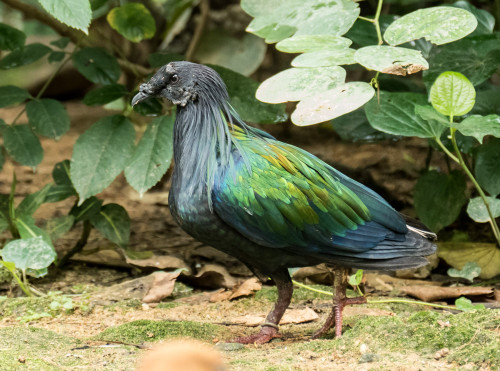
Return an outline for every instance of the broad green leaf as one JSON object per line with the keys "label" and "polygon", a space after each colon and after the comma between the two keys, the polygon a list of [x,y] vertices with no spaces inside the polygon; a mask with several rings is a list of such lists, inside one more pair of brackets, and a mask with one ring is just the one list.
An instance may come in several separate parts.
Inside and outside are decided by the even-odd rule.
{"label": "broad green leaf", "polygon": [[241,7],[254,18],[247,28],[248,31],[266,39],[268,43],[280,41],[290,36],[315,35],[326,35],[339,36],[345,34],[351,27],[359,15],[359,8],[357,4],[348,0],[329,1],[325,0],[275,0],[271,1],[261,0],[242,0]]}
{"label": "broad green leaf", "polygon": [[0,210],[0,234],[9,227],[9,223],[7,217],[8,219],[8,213],[6,214]]}
{"label": "broad green leaf", "polygon": [[263,82],[257,90],[256,95],[257,99],[269,103],[283,103],[289,101],[296,101],[331,90],[344,83],[346,75],[345,70],[338,66],[333,67],[317,68],[292,68],[282,71]]}
{"label": "broad green leaf", "polygon": [[449,268],[447,271],[448,276],[467,279],[468,281],[473,282],[473,279],[479,276],[481,272],[481,268],[477,263],[473,262],[469,262],[465,264],[463,268],[459,270],[454,268]]}
{"label": "broad green leaf", "polygon": [[5,131],[3,135],[4,137],[4,146],[11,157],[20,164],[32,167],[36,167],[43,159],[43,150],[39,140],[33,133],[28,125],[16,125],[14,126],[10,126]]}
{"label": "broad green leaf", "polygon": [[496,115],[481,116],[479,115],[473,115],[469,116],[460,123],[455,125],[458,131],[467,136],[472,136],[482,143],[484,136],[491,135],[500,138],[500,116]]}
{"label": "broad green leaf", "polygon": [[159,117],[153,120],[148,126],[137,146],[128,166],[124,169],[125,176],[130,185],[141,195],[157,183],[169,168],[172,159],[173,151],[173,127],[176,115],[172,115]]}
{"label": "broad green leaf", "polygon": [[483,189],[485,189],[491,196],[497,196],[500,192],[500,142],[499,138],[494,140],[491,140],[487,143],[479,147],[476,153],[474,170],[475,170],[476,179]]}
{"label": "broad green leaf", "polygon": [[461,297],[455,301],[456,308],[464,312],[472,311],[477,310],[481,310],[485,309],[485,308],[484,304],[472,304],[471,300],[464,297]]}
{"label": "broad green leaf", "polygon": [[3,168],[3,166],[5,162],[5,158],[4,156],[2,147],[0,147],[0,172]]}
{"label": "broad green leaf", "polygon": [[39,236],[42,237],[45,242],[55,251],[53,244],[48,233],[44,229],[40,228],[36,225],[34,220],[31,215],[23,214],[25,215],[17,216],[16,217],[13,222],[20,235],[22,239],[28,239]]}
{"label": "broad green leaf", "polygon": [[389,74],[405,76],[408,74],[412,74],[430,68],[427,62],[422,56],[421,52],[416,50],[398,47],[384,46],[368,46],[357,50],[354,56],[355,61],[368,69],[369,69]]}
{"label": "broad green leaf", "polygon": [[253,123],[261,123],[269,124],[282,122],[288,119],[285,109],[286,108],[284,104],[275,105],[267,104],[260,101],[255,98],[259,83],[252,79],[230,70],[223,67],[210,65],[221,77],[227,86],[231,104],[239,114],[242,120]]}
{"label": "broad green leaf", "polygon": [[89,47],[78,50],[73,56],[73,62],[77,70],[85,77],[89,80],[95,83],[106,84],[111,84],[116,82],[120,76],[121,70],[119,65],[115,57],[111,55],[105,50],[101,48]]}
{"label": "broad green leaf", "polygon": [[476,86],[489,79],[500,67],[500,34],[493,34],[465,38],[452,44],[433,48],[429,58],[430,69],[423,73],[424,81],[429,88],[432,84],[441,73],[447,71],[453,71],[462,73]]}
{"label": "broad green leaf", "polygon": [[364,108],[359,108],[359,109],[341,116],[332,120],[332,124],[335,131],[341,138],[342,140],[355,142],[360,141],[372,142],[381,140],[394,139],[395,137],[377,130],[370,125],[367,119]]}
{"label": "broad green leaf", "polygon": [[48,184],[41,189],[25,197],[18,206],[15,211],[15,215],[21,217],[25,215],[31,216],[44,202],[47,194],[52,185]]}
{"label": "broad green leaf", "polygon": [[186,58],[182,55],[174,53],[162,53],[158,52],[160,53],[151,53],[148,57],[148,63],[149,63],[151,67],[157,68],[167,64],[173,61],[181,61],[185,59]]}
{"label": "broad green leaf", "polygon": [[[5,130],[9,127],[5,122],[4,120],[0,118],[0,135],[2,135]],[[1,91],[1,86],[0,89]]]}
{"label": "broad green leaf", "polygon": [[466,1],[460,0],[451,5],[454,7],[461,8],[466,10],[473,14],[476,18],[478,22],[478,26],[477,27],[471,35],[492,34],[495,24],[495,20],[494,16],[485,10],[476,8],[475,6]]}
{"label": "broad green leaf", "polygon": [[14,68],[30,64],[40,59],[50,52],[51,52],[51,48],[39,43],[34,43],[25,46],[24,48],[15,50],[0,60],[0,68],[5,70]]}
{"label": "broad green leaf", "polygon": [[466,77],[460,73],[448,71],[449,72],[443,72],[436,80],[432,86],[430,92],[430,98],[432,106],[440,113],[447,116],[459,116],[464,115],[472,109],[475,103],[475,91],[474,87]]}
{"label": "broad green leaf", "polygon": [[427,101],[426,95],[415,93],[393,93],[380,91],[380,105],[377,98],[372,99],[365,107],[366,116],[371,125],[376,129],[393,135],[408,136],[416,136],[422,138],[429,138],[440,137],[442,132],[445,130],[445,126],[438,122],[425,120],[415,113],[415,109],[417,105],[425,105]]}
{"label": "broad green leaf", "polygon": [[453,171],[449,174],[443,174],[436,171],[429,171],[421,176],[418,180],[414,192],[414,202],[417,215],[423,223],[436,233],[443,228],[454,222],[458,216],[463,206],[467,201],[466,190],[466,182],[465,177],[461,172]]}
{"label": "broad green leaf", "polygon": [[417,10],[395,20],[386,30],[383,37],[391,45],[399,45],[414,40],[423,38],[435,44],[439,45],[452,42],[462,38],[473,32],[477,26],[477,21],[476,17],[466,10],[450,7],[433,7]]}
{"label": "broad green leaf", "polygon": [[67,233],[73,226],[76,218],[72,215],[66,215],[61,217],[51,219],[46,223],[45,228],[51,239],[55,241]]}
{"label": "broad green leaf", "polygon": [[363,276],[363,271],[362,269],[358,269],[354,275],[349,276],[349,284],[354,287],[354,286],[358,286],[361,284]]}
{"label": "broad green leaf", "polygon": [[111,102],[124,96],[128,94],[128,92],[125,86],[120,84],[112,84],[106,85],[92,90],[87,93],[82,101],[87,105],[91,106],[102,105]]}
{"label": "broad green leaf", "polygon": [[50,53],[48,59],[49,63],[57,63],[63,60],[66,55],[65,52],[59,51],[54,51]]}
{"label": "broad green leaf", "polygon": [[123,116],[117,115],[106,117],[100,120],[78,138],[74,146],[73,155],[71,162],[71,180],[80,197],[80,204],[89,197],[94,195],[105,189],[125,167],[128,163],[134,149],[135,131],[131,122]]}
{"label": "broad green leaf", "polygon": [[35,132],[41,135],[54,139],[58,139],[70,129],[70,119],[63,104],[56,100],[52,99],[41,99],[39,100],[33,100],[27,103],[26,110],[30,125]]}
{"label": "broad green leaf", "polygon": [[86,34],[88,34],[88,30],[92,17],[92,13],[89,0],[66,0],[62,1],[52,0],[38,0],[44,9],[55,18],[61,22],[73,28],[81,30]]}
{"label": "broad green leaf", "polygon": [[52,184],[47,194],[44,202],[49,203],[59,202],[68,198],[72,196],[77,196],[76,190],[71,186],[68,185]]}
{"label": "broad green leaf", "polygon": [[103,201],[95,197],[91,197],[86,200],[79,206],[75,205],[70,211],[70,215],[74,216],[76,221],[83,221],[88,220],[99,212],[101,208]]}
{"label": "broad green leaf", "polygon": [[431,105],[422,105],[416,104],[415,107],[415,113],[424,120],[429,121],[435,121],[440,123],[446,126],[447,127],[451,126],[450,125],[449,119],[445,116],[436,111]]}
{"label": "broad green leaf", "polygon": [[194,58],[201,63],[218,65],[234,71],[246,76],[252,75],[261,64],[267,50],[267,46],[264,41],[260,38],[250,34],[246,34],[240,39],[233,37],[225,31],[220,29],[215,29],[204,34],[201,38],[197,49]]}
{"label": "broad green leaf", "polygon": [[31,97],[27,90],[16,86],[10,85],[5,86],[0,86],[0,108],[5,107],[23,102]]}
{"label": "broad green leaf", "polygon": [[6,24],[0,22],[0,50],[12,50],[21,49],[24,45],[26,39],[26,35],[21,31]]}
{"label": "broad green leaf", "polygon": [[487,116],[487,115],[494,114],[500,115],[500,87],[495,87],[482,90],[478,90],[476,93],[476,102],[473,108],[470,113],[475,114]]}
{"label": "broad green leaf", "polygon": [[91,222],[96,229],[108,239],[121,247],[125,247],[128,245],[130,236],[130,219],[126,210],[121,206],[117,204],[108,204],[103,206],[99,212],[93,215],[90,219]]}
{"label": "broad green leaf", "polygon": [[54,181],[57,185],[65,185],[72,186],[72,184],[70,176],[70,160],[67,160],[67,159],[57,163],[54,167],[52,172],[52,176]]}
{"label": "broad green leaf", "polygon": [[[467,213],[471,219],[478,223],[485,223],[491,221],[486,207],[481,197],[476,197],[471,199],[470,200],[467,209]],[[494,218],[500,217],[500,199],[492,197],[486,197],[492,214]]]}
{"label": "broad green leaf", "polygon": [[328,50],[308,52],[295,57],[291,64],[295,67],[323,67],[352,64],[356,63],[354,58],[355,50],[347,48],[347,49]]}
{"label": "broad green leaf", "polygon": [[[133,110],[145,116],[157,116],[161,114],[163,110],[163,104],[161,99],[157,98],[150,98],[139,103],[134,106]],[[135,91],[133,96],[139,91]]]}
{"label": "broad green leaf", "polygon": [[281,41],[276,44],[276,49],[282,52],[293,53],[300,53],[327,50],[340,50],[348,48],[352,43],[352,41],[344,37],[322,34],[324,35],[310,35],[294,36]]}
{"label": "broad green leaf", "polygon": [[63,37],[54,41],[50,42],[50,44],[60,49],[65,49],[68,44],[69,44],[70,40],[68,37]]}
{"label": "broad green leaf", "polygon": [[299,126],[304,126],[318,123],[330,120],[353,111],[362,106],[372,98],[375,92],[371,85],[363,82],[349,82],[327,91],[316,95],[307,97],[299,102],[291,117],[293,123]]}
{"label": "broad green leaf", "polygon": [[150,39],[155,35],[156,29],[155,20],[149,11],[143,4],[131,2],[112,9],[107,16],[107,20],[111,27],[127,39],[133,42],[137,43],[145,39]]}
{"label": "broad green leaf", "polygon": [[25,239],[20,239],[9,242],[2,250],[2,257],[5,262],[13,262],[17,268],[24,271],[29,268],[34,269],[42,269],[48,267],[54,261],[57,256],[54,250],[45,242],[41,236]]}

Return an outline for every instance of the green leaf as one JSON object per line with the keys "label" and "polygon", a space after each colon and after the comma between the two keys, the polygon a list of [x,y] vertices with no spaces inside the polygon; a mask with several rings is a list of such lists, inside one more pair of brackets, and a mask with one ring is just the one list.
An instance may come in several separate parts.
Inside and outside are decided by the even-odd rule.
{"label": "green leaf", "polygon": [[48,59],[49,63],[57,63],[63,60],[66,54],[64,52],[60,51],[54,51],[50,53]]}
{"label": "green leaf", "polygon": [[151,67],[157,68],[167,64],[173,61],[182,61],[186,58],[182,55],[174,53],[162,53],[158,52],[160,53],[151,53],[148,57],[148,63],[149,63]]}
{"label": "green leaf", "polygon": [[257,90],[256,97],[261,101],[269,103],[283,103],[289,101],[298,101],[303,99],[335,88],[344,83],[346,75],[345,70],[338,66],[333,67],[317,68],[292,68],[282,71],[263,82]]}
{"label": "green leaf", "polygon": [[368,69],[369,69],[389,74],[405,76],[408,74],[412,74],[430,68],[427,62],[422,56],[421,52],[416,50],[398,47],[384,46],[368,46],[357,50],[354,56],[355,61]]}
{"label": "green leaf", "polygon": [[[145,116],[157,116],[161,114],[163,110],[163,104],[161,99],[157,98],[150,98],[139,103],[134,106],[133,110]],[[135,91],[133,95],[139,92]]]}
{"label": "green leaf", "polygon": [[470,113],[472,114],[485,115],[489,115],[494,113],[500,116],[500,87],[495,88],[489,88],[485,90],[478,90],[476,93],[476,101],[475,105]]}
{"label": "green leaf", "polygon": [[91,106],[102,105],[111,102],[124,96],[128,94],[128,92],[125,86],[120,84],[113,84],[109,85],[106,85],[90,91],[84,96],[83,102],[87,105]]}
{"label": "green leaf", "polygon": [[81,30],[86,34],[88,34],[88,30],[92,17],[92,13],[89,0],[66,0],[62,1],[54,0],[38,0],[41,5],[48,13],[61,22],[73,28]]}
{"label": "green leaf", "polygon": [[461,8],[466,10],[473,14],[476,18],[478,22],[478,26],[477,27],[472,34],[473,35],[489,34],[493,33],[494,26],[495,24],[495,20],[494,16],[485,10],[476,8],[475,6],[466,1],[456,1],[452,6],[454,7]]}
{"label": "green leaf", "polygon": [[29,216],[33,215],[36,210],[44,203],[46,196],[52,185],[48,184],[41,189],[25,197],[15,210],[15,215],[21,217],[25,215],[29,215]]}
{"label": "green leaf", "polygon": [[476,86],[489,79],[500,67],[500,34],[492,34],[465,38],[452,44],[433,48],[429,58],[430,69],[424,72],[423,77],[427,86],[430,86],[442,72],[449,71],[459,72],[466,76]]}
{"label": "green leaf", "polygon": [[24,45],[26,39],[26,35],[21,31],[6,24],[0,22],[0,50],[12,50],[21,49]]}
{"label": "green leaf", "polygon": [[215,29],[205,33],[201,38],[195,54],[194,59],[204,64],[212,64],[224,67],[244,75],[248,76],[255,72],[262,62],[266,52],[267,46],[262,39],[250,34],[246,34],[240,39],[234,37],[222,29]]}
{"label": "green leaf", "polygon": [[363,141],[370,142],[389,139],[394,139],[395,137],[377,130],[370,125],[367,119],[364,108],[359,108],[359,109],[341,116],[332,120],[332,124],[335,131],[344,141],[353,141],[351,142]]}
{"label": "green leaf", "polygon": [[500,173],[499,169],[500,161],[500,139],[495,139],[479,147],[476,153],[475,160],[475,171],[476,179],[483,189],[485,189],[491,196],[497,196],[500,192]]}
{"label": "green leaf", "polygon": [[449,127],[450,123],[447,117],[443,115],[442,115],[438,112],[430,105],[422,105],[416,104],[415,107],[415,113],[424,120],[429,121],[434,121],[438,122],[447,127]]}
{"label": "green leaf", "polygon": [[455,304],[457,309],[462,311],[465,312],[477,310],[482,310],[486,307],[482,304],[475,304],[474,306],[470,300],[464,297],[459,297],[461,298],[456,299]]}
{"label": "green leaf", "polygon": [[76,190],[71,186],[66,185],[54,184],[52,184],[47,194],[44,202],[46,203],[50,203],[59,202],[68,198],[72,196],[77,196]]}
{"label": "green leaf", "polygon": [[328,50],[316,51],[305,53],[298,56],[291,62],[292,66],[297,67],[324,67],[340,65],[345,65],[357,63],[354,58],[355,50],[347,48],[347,49]]}
{"label": "green leaf", "polygon": [[43,150],[39,140],[33,133],[28,125],[16,125],[14,126],[9,126],[4,133],[4,146],[11,157],[20,164],[32,167],[36,167],[43,159]]}
{"label": "green leaf", "polygon": [[468,281],[473,282],[473,279],[479,276],[481,272],[481,268],[477,263],[473,262],[468,262],[463,266],[464,267],[460,270],[453,268],[449,268],[447,271],[448,276],[467,279]]}
{"label": "green leaf", "polygon": [[315,35],[326,35],[339,36],[345,34],[351,27],[359,15],[359,8],[357,4],[348,0],[329,1],[325,0],[276,0],[271,2],[264,0],[243,0],[240,7],[254,18],[247,28],[248,31],[266,39],[268,43],[280,41],[290,36]]}
{"label": "green leaf", "polygon": [[4,156],[2,147],[0,147],[0,173],[3,168],[3,166],[5,162],[5,158]]}
{"label": "green leaf", "polygon": [[34,269],[40,269],[47,268],[54,261],[57,256],[54,250],[44,240],[41,236],[25,239],[20,239],[9,242],[2,250],[2,257],[4,261],[14,263],[17,268],[24,271],[29,268]]}
{"label": "green leaf", "polygon": [[30,64],[40,59],[50,52],[52,49],[42,44],[38,43],[34,43],[25,46],[24,48],[15,50],[0,60],[0,68],[5,70],[14,68]]}
{"label": "green leaf", "polygon": [[82,205],[78,206],[74,206],[70,211],[70,215],[74,215],[76,222],[88,220],[99,212],[101,208],[103,201],[95,197],[91,197],[84,201]]}
{"label": "green leaf", "polygon": [[89,129],[79,137],[74,146],[73,155],[71,162],[71,180],[80,197],[80,204],[89,197],[94,195],[105,189],[125,167],[129,161],[134,149],[135,132],[132,124],[126,117],[119,115],[102,118]]}
{"label": "green leaf", "polygon": [[28,239],[39,236],[42,237],[45,242],[55,251],[55,250],[49,235],[46,231],[40,228],[36,225],[34,220],[31,215],[23,214],[25,215],[17,216],[16,217],[13,222],[20,235],[22,239]]}
{"label": "green leaf", "polygon": [[433,7],[429,8],[417,10],[395,20],[386,30],[384,34],[384,39],[391,45],[398,45],[418,39],[423,38],[435,44],[439,45],[452,42],[462,38],[474,31],[477,26],[477,22],[476,17],[466,10],[450,7]]}
{"label": "green leaf", "polygon": [[52,172],[52,176],[54,181],[57,185],[64,185],[73,186],[70,176],[70,160],[67,160],[67,159],[57,163],[54,167]]}
{"label": "green leaf", "polygon": [[436,171],[429,171],[419,178],[415,187],[414,194],[414,203],[417,215],[423,223],[436,233],[443,228],[454,222],[458,216],[463,206],[467,201],[466,190],[466,182],[465,177],[461,172],[453,171],[449,174],[443,174]]}
{"label": "green leaf", "polygon": [[50,42],[50,44],[60,49],[65,49],[68,44],[69,44],[70,40],[68,37],[63,37],[54,41]]}
{"label": "green leaf", "polygon": [[155,21],[148,9],[143,4],[131,2],[112,9],[107,16],[107,20],[111,27],[127,39],[133,42],[137,43],[145,39],[150,39],[155,35],[156,29]]}
{"label": "green leaf", "polygon": [[355,274],[349,276],[349,280],[348,281],[351,286],[359,286],[362,281],[363,275],[363,271],[362,269],[358,269]]}
{"label": "green leaf", "polygon": [[119,65],[115,57],[111,55],[105,50],[101,48],[89,47],[78,50],[73,56],[73,62],[77,70],[85,77],[92,82],[103,84],[111,84],[116,82],[120,76],[121,70]]}
{"label": "green leaf", "polygon": [[176,115],[172,115],[159,117],[153,120],[148,126],[137,146],[128,166],[124,169],[125,176],[130,185],[141,195],[157,183],[167,171],[171,163],[173,152],[173,127]]}
{"label": "green leaf", "polygon": [[288,117],[285,110],[286,106],[282,104],[274,105],[263,103],[255,98],[257,89],[259,85],[255,80],[223,67],[216,66],[210,65],[221,77],[227,86],[231,104],[239,114],[242,120],[253,123],[261,123],[269,124],[287,121]]}
{"label": "green leaf", "polygon": [[35,132],[41,135],[54,139],[58,139],[70,129],[70,119],[63,104],[56,100],[52,99],[41,99],[39,100],[33,100],[27,103],[26,110],[30,125]]}
{"label": "green leaf", "polygon": [[121,205],[111,203],[103,206],[99,213],[93,215],[90,219],[91,222],[96,229],[108,239],[121,247],[125,247],[128,245],[130,236],[130,219],[126,210]]}
{"label": "green leaf", "polygon": [[55,241],[67,233],[73,226],[75,222],[75,217],[72,215],[66,215],[61,217],[51,219],[46,223],[45,228],[46,231],[49,235],[52,240]]}
{"label": "green leaf", "polygon": [[455,125],[458,131],[460,131],[463,135],[476,137],[475,138],[482,144],[484,136],[491,135],[500,138],[500,116],[496,115],[481,116],[479,115],[473,115],[469,116],[460,123]]}
{"label": "green leaf", "polygon": [[377,98],[372,99],[365,107],[366,116],[371,125],[376,129],[393,135],[410,136],[416,136],[422,138],[429,138],[440,137],[445,128],[441,123],[432,120],[428,122],[415,113],[416,105],[425,105],[427,101],[426,95],[415,93],[393,93],[380,91],[380,105]]}
{"label": "green leaf", "polygon": [[[478,223],[485,223],[490,221],[490,218],[484,202],[481,197],[476,197],[471,199],[470,200],[467,209],[467,213],[471,219]],[[486,197],[492,214],[494,218],[500,217],[500,199],[496,199],[495,197]]]}
{"label": "green leaf", "polygon": [[27,90],[16,86],[10,85],[5,86],[0,86],[0,108],[9,106],[23,102],[31,97]]}
{"label": "green leaf", "polygon": [[330,120],[353,111],[362,106],[372,98],[375,92],[369,83],[362,82],[349,82],[327,91],[316,95],[307,97],[298,103],[296,109],[292,114],[291,118],[293,123],[299,126],[304,126],[318,123]]}
{"label": "green leaf", "polygon": [[475,103],[475,91],[474,87],[466,77],[460,73],[448,71],[449,72],[443,72],[436,80],[432,86],[430,92],[430,98],[432,106],[440,113],[447,116],[459,116],[464,115],[472,109]]}
{"label": "green leaf", "polygon": [[352,43],[352,41],[344,37],[322,34],[324,35],[310,35],[294,36],[281,41],[276,44],[276,49],[282,52],[293,53],[300,53],[327,50],[336,50],[348,48]]}

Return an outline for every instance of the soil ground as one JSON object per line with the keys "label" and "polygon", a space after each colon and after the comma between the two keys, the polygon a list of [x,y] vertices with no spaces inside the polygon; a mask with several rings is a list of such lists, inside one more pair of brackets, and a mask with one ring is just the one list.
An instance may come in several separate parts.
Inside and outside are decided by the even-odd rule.
{"label": "soil ground", "polygon": [[[32,299],[19,297],[19,292],[9,284],[0,285],[0,294],[9,296],[0,300],[0,370],[133,370],[138,360],[155,343],[174,337],[192,337],[216,347],[230,370],[378,370],[498,369],[500,362],[500,316],[497,309],[457,314],[440,310],[423,310],[421,306],[406,304],[370,304],[346,310],[344,336],[334,340],[330,334],[323,339],[311,341],[310,336],[327,316],[331,305],[329,297],[297,288],[291,309],[311,308],[320,315],[318,320],[307,323],[281,326],[284,337],[265,345],[240,346],[225,343],[239,336],[252,333],[259,329],[234,324],[236,317],[269,312],[276,297],[275,289],[267,286],[252,296],[229,301],[211,302],[212,289],[249,278],[250,272],[235,260],[193,240],[176,226],[167,209],[168,182],[148,193],[141,200],[120,175],[100,196],[106,203],[115,202],[124,206],[132,219],[131,249],[149,257],[149,263],[131,264],[96,232],[92,231],[85,254],[80,254],[62,271],[51,270],[48,277],[32,282],[42,292],[59,292],[47,297]],[[266,129],[340,167],[344,167],[385,190],[393,202],[411,214],[411,192],[416,176],[424,166],[427,144],[419,139],[378,144],[359,144],[343,143],[328,129],[315,129],[314,134],[302,135],[308,128],[293,128],[283,133],[282,127],[267,127]],[[45,156],[36,173],[7,161],[0,176],[0,193],[9,193],[12,171],[17,172],[16,202],[51,181],[51,172],[55,163],[71,156],[71,149],[79,134],[108,112],[100,108],[91,108],[74,103],[67,103],[73,129],[58,142],[42,140]],[[97,303],[93,297],[112,285],[152,272],[156,262],[161,261],[163,269],[187,268],[192,278],[208,267],[224,267],[228,274],[203,276],[204,291],[200,281],[184,279],[177,283],[174,295],[155,306],[144,305],[137,299],[117,299],[120,293],[107,290],[105,302]],[[55,204],[45,204],[34,216],[40,225],[50,218],[66,214],[74,201],[68,200]],[[77,228],[56,242],[56,248],[61,255],[75,244],[82,232]],[[1,115],[8,123],[18,113],[18,109],[2,110]],[[432,166],[446,166],[435,159]],[[5,234],[0,237],[3,241],[9,237]],[[68,302],[68,311],[61,307]]]}

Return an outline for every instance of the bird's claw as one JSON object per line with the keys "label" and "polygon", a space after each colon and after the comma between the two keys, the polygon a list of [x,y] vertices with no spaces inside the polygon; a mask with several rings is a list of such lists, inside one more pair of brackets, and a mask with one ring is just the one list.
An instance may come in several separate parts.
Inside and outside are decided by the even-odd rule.
{"label": "bird's claw", "polygon": [[264,344],[269,342],[275,338],[281,338],[282,336],[278,331],[278,329],[273,327],[267,326],[263,326],[259,333],[252,335],[238,338],[231,342],[243,344]]}

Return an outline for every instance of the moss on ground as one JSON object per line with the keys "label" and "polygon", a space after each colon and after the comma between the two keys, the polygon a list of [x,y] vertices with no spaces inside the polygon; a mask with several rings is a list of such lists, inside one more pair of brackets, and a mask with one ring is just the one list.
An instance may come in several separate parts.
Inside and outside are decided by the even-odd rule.
{"label": "moss on ground", "polygon": [[114,327],[110,327],[95,337],[96,340],[121,342],[131,344],[140,344],[144,342],[150,342],[168,338],[185,337],[191,337],[200,340],[204,340],[211,341],[224,331],[225,327],[206,323],[187,321],[172,322],[168,321],[138,320]]}

